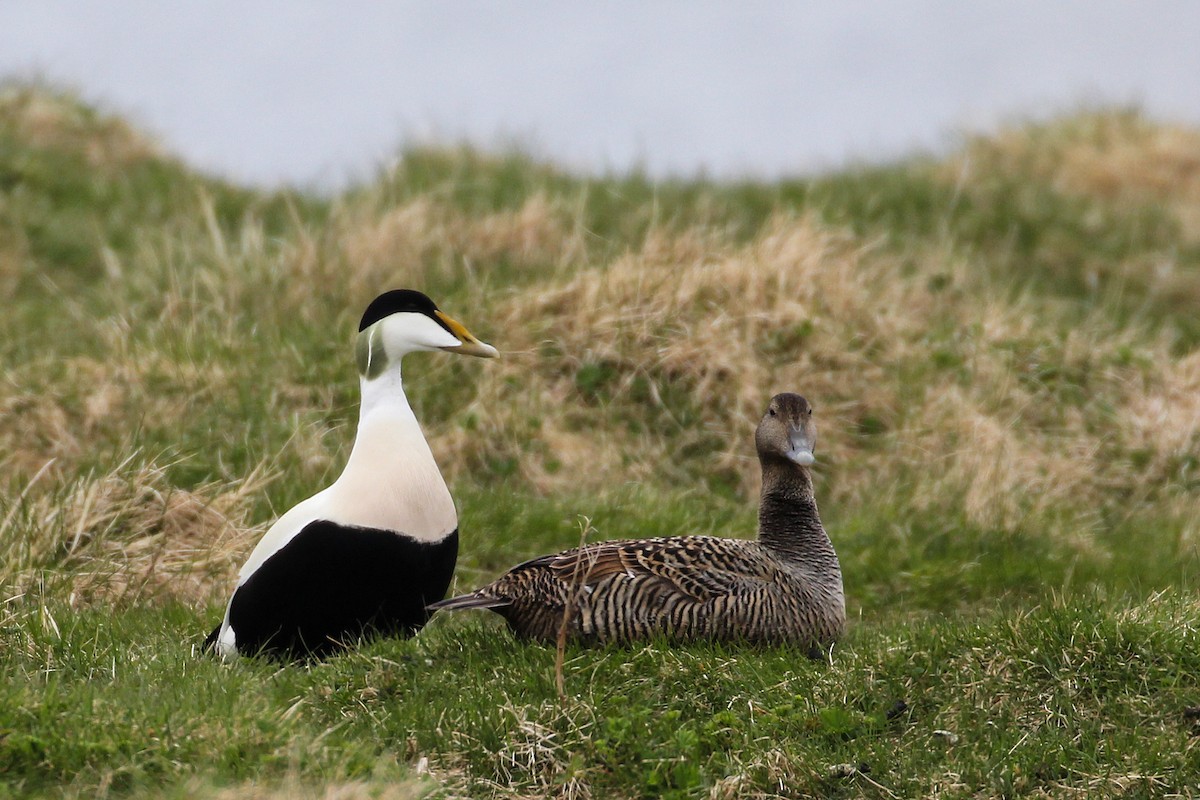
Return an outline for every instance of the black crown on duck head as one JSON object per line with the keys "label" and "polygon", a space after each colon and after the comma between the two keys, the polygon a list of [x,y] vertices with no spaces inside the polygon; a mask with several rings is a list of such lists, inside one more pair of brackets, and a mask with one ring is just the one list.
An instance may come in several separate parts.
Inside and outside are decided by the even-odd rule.
{"label": "black crown on duck head", "polygon": [[446,328],[445,324],[435,315],[438,310],[437,306],[428,296],[417,290],[405,289],[396,289],[385,292],[374,299],[367,307],[361,319],[359,327],[360,332],[386,317],[396,313],[408,312],[424,314]]}

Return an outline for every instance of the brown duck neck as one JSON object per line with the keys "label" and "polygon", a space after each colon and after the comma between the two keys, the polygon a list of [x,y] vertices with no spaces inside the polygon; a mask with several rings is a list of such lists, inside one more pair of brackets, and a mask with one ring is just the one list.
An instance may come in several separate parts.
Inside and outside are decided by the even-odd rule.
{"label": "brown duck neck", "polygon": [[821,522],[815,499],[812,480],[808,469],[783,459],[763,458],[762,463],[763,481],[759,510],[759,542],[785,560],[796,561],[815,569],[838,570],[837,556]]}

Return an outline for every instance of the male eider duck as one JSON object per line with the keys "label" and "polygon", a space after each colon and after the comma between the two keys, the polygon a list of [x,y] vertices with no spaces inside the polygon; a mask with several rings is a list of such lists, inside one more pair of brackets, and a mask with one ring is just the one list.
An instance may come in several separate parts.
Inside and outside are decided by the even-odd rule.
{"label": "male eider duck", "polygon": [[487,608],[499,613],[518,636],[551,643],[557,639],[566,612],[569,638],[587,643],[627,642],[656,637],[678,640],[700,639],[768,644],[793,643],[815,654],[832,644],[845,629],[845,610],[840,562],[819,518],[810,471],[816,434],[810,403],[795,393],[776,394],[757,428],[755,440],[763,474],[757,541],[696,536],[603,542],[538,558],[516,566],[495,582],[468,594],[432,604],[431,609]]}
{"label": "male eider duck", "polygon": [[352,451],[341,475],[332,485],[289,510],[266,532],[243,567],[223,620],[206,642],[224,656],[264,654],[291,659],[325,656],[362,635],[410,635],[428,622],[427,603],[443,598],[452,576],[458,550],[458,526],[455,506],[404,392],[401,377],[401,359],[411,352],[439,350],[488,358],[498,353],[416,290],[393,290],[380,295],[368,306],[360,322],[355,352],[362,387],[359,423]]}

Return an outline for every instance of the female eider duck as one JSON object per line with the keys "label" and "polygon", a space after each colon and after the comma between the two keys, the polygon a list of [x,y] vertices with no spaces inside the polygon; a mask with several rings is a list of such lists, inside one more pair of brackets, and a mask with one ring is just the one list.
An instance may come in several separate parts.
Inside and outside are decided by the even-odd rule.
{"label": "female eider duck", "polygon": [[527,561],[476,592],[432,604],[430,610],[487,608],[499,613],[518,636],[546,642],[556,641],[566,613],[569,637],[582,642],[627,642],[657,637],[679,640],[701,639],[769,644],[794,643],[815,653],[836,641],[846,626],[843,587],[839,560],[819,518],[810,471],[816,434],[811,405],[798,394],[785,393],[774,396],[756,431],[756,445],[763,475],[757,541],[698,536],[602,542]]}
{"label": "female eider duck", "polygon": [[207,639],[222,656],[265,654],[292,659],[330,654],[362,634],[410,635],[428,622],[427,603],[444,598],[455,564],[459,542],[456,508],[404,392],[401,377],[401,360],[407,353],[438,350],[490,358],[498,354],[493,347],[475,338],[464,326],[439,310],[427,296],[414,290],[393,290],[380,295],[368,306],[360,322],[355,351],[361,382],[361,405],[357,433],[349,459],[340,477],[329,487],[290,509],[264,535],[243,567],[222,623]]}

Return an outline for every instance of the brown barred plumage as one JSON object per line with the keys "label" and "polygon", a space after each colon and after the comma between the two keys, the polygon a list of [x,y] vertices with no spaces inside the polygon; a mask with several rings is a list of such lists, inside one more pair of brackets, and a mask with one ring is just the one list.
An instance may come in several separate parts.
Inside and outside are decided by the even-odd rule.
{"label": "brown barred plumage", "polygon": [[845,626],[843,586],[838,558],[819,518],[809,469],[815,436],[811,405],[800,395],[784,393],[774,397],[755,434],[763,474],[758,541],[699,536],[608,541],[537,558],[514,567],[495,582],[466,595],[433,604],[429,609],[489,608],[504,617],[517,636],[555,642],[570,602],[568,635],[584,642],[636,641],[658,636],[678,640],[703,639],[760,643],[790,643],[821,649],[839,637]]}

